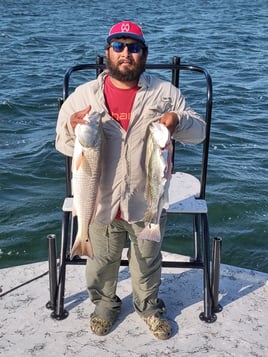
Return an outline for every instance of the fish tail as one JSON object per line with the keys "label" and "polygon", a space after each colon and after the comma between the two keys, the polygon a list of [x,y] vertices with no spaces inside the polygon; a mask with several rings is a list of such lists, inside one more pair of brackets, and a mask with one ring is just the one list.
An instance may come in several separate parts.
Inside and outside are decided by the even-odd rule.
{"label": "fish tail", "polygon": [[149,223],[141,232],[138,236],[137,238],[140,240],[141,239],[148,240],[158,242],[162,241],[161,240],[161,236],[160,225],[158,224]]}
{"label": "fish tail", "polygon": [[89,239],[85,240],[87,241],[82,241],[76,238],[70,253],[70,257],[71,261],[74,257],[75,256],[87,256],[91,258],[94,258],[92,245]]}

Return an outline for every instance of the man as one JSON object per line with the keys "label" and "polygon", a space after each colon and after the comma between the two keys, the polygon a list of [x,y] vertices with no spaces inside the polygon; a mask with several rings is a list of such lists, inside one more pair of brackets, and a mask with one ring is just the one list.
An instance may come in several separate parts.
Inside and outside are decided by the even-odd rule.
{"label": "man", "polygon": [[[96,335],[105,335],[110,331],[119,315],[121,307],[121,300],[116,294],[116,289],[122,251],[125,245],[126,239],[130,239],[130,247],[128,251],[129,266],[132,282],[134,309],[145,322],[156,338],[167,339],[171,336],[171,323],[166,319],[164,302],[158,297],[161,275],[161,242],[137,239],[138,234],[146,227],[143,218],[147,206],[144,194],[146,177],[145,166],[145,149],[148,136],[148,127],[152,122],[159,121],[167,127],[174,139],[184,143],[197,144],[204,140],[206,124],[196,112],[189,108],[179,90],[170,83],[144,73],[148,52],[148,48],[141,28],[133,22],[123,20],[112,27],[107,38],[106,53],[106,70],[95,80],[81,85],[65,101],[60,111],[57,126],[56,148],[65,155],[72,156],[75,136],[74,129],[78,123],[85,124],[84,116],[91,111],[102,113],[102,123],[104,135],[101,176],[99,186],[99,198],[94,222],[90,226],[89,231],[94,254],[94,258],[87,261],[86,275],[88,290],[95,309],[90,318],[90,328]],[[161,231],[163,239],[165,219],[164,213],[161,219]]]}

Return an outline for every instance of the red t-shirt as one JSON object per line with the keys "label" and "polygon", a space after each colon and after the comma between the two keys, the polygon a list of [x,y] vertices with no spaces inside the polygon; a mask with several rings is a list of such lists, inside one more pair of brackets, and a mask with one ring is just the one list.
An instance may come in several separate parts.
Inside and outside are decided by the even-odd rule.
{"label": "red t-shirt", "polygon": [[[104,87],[104,93],[107,107],[111,116],[117,121],[118,121],[124,130],[127,131],[129,125],[132,108],[136,94],[139,88],[138,86],[128,89],[123,89],[115,87],[112,83],[108,75],[105,80]],[[116,216],[117,219],[121,219],[120,206]]]}
{"label": "red t-shirt", "polygon": [[123,89],[115,87],[112,83],[108,75],[105,80],[104,89],[104,93],[107,107],[111,116],[117,121],[118,121],[124,130],[127,131],[128,129],[131,113],[132,108],[136,94],[139,88],[138,86],[128,89]]}

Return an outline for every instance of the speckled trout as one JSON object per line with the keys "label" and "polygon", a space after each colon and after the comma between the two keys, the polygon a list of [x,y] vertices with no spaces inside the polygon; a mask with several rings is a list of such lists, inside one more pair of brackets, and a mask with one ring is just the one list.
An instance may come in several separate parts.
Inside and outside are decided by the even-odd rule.
{"label": "speckled trout", "polygon": [[169,131],[164,125],[159,122],[155,122],[150,125],[146,151],[146,159],[145,163],[146,167],[146,182],[145,197],[148,206],[143,219],[146,225],[143,231],[139,234],[138,239],[145,239],[160,242],[161,240],[160,224],[160,218],[163,208],[167,209],[169,205],[168,192],[172,169],[172,158],[173,146],[170,137]]}
{"label": "speckled trout", "polygon": [[78,229],[75,241],[72,248],[70,256],[71,260],[75,255],[93,257],[93,251],[89,235],[89,227],[94,218],[96,209],[98,192],[98,186],[100,175],[100,154],[102,142],[101,119],[101,114],[96,112],[92,112],[83,119],[88,120],[88,124],[78,124],[75,129],[75,133],[76,137],[75,142],[72,166],[73,180],[72,178],[73,196],[73,215],[77,216],[78,224]]}

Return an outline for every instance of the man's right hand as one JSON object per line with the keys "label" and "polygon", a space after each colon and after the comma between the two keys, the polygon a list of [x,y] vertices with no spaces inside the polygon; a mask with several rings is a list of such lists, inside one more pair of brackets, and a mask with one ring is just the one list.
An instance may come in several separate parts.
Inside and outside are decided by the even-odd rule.
{"label": "man's right hand", "polygon": [[72,115],[70,121],[71,125],[74,131],[77,124],[87,124],[89,123],[85,120],[84,119],[85,115],[89,113],[91,109],[91,108],[90,104],[89,106],[82,110],[73,114]]}

